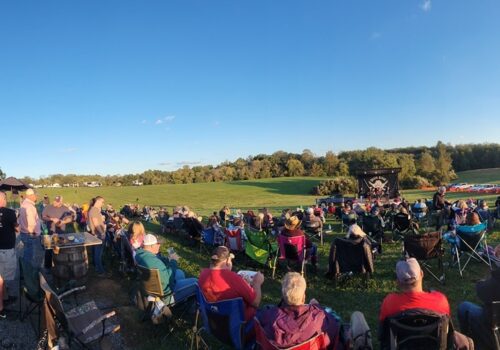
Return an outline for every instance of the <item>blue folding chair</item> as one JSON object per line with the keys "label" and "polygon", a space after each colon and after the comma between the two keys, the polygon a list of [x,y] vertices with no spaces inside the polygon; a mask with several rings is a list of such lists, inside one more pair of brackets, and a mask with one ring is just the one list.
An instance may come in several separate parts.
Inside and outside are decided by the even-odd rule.
{"label": "blue folding chair", "polygon": [[[487,224],[483,222],[481,224],[470,226],[461,225],[456,227],[456,237],[447,237],[452,246],[452,253],[458,265],[460,275],[462,276],[464,271],[472,258],[477,261],[481,261],[484,263],[491,269],[491,258],[489,254],[489,250],[487,248]],[[462,267],[461,260],[462,256],[467,256],[468,258]]]}
{"label": "blue folding chair", "polygon": [[[211,303],[207,301],[200,289],[198,287],[197,292],[198,311],[197,311],[191,344],[191,350],[196,343],[196,349],[199,349],[202,342],[206,349],[208,346],[201,336],[201,332],[205,331],[213,336],[225,344],[239,350],[250,348],[255,344],[245,344],[244,337],[245,333],[253,326],[253,322],[245,322],[243,299],[237,298],[221,301]],[[201,315],[202,327],[198,328],[198,321]]]}

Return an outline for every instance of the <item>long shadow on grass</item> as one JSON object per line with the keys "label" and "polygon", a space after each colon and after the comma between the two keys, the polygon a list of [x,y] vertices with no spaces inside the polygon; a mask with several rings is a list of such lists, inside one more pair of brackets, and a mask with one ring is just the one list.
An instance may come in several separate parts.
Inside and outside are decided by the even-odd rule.
{"label": "long shadow on grass", "polygon": [[279,194],[284,195],[305,195],[310,194],[311,190],[320,182],[319,180],[307,179],[296,179],[290,178],[289,180],[281,181],[271,181],[267,182],[261,181],[243,181],[231,182],[227,183],[228,185],[239,186],[257,187],[266,189],[266,192]]}

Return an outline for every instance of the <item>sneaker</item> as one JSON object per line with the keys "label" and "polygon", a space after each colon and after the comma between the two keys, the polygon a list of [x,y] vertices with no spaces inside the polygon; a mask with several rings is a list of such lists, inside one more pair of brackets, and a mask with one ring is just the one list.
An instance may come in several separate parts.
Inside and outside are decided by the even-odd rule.
{"label": "sneaker", "polygon": [[7,315],[5,309],[4,309],[0,311],[0,319],[6,319]]}

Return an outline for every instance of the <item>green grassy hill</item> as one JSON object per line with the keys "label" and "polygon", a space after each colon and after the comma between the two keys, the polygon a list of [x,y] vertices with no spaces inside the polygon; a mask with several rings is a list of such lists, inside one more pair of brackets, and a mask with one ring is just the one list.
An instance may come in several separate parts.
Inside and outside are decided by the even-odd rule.
{"label": "green grassy hill", "polygon": [[482,169],[466,171],[457,173],[458,178],[455,182],[464,182],[476,184],[487,184],[485,183],[494,184],[500,184],[500,168],[491,168],[489,169]]}

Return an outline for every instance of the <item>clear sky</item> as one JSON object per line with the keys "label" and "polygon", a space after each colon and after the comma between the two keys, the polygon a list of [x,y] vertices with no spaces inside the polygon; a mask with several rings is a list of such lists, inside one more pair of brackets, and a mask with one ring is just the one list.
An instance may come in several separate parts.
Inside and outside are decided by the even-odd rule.
{"label": "clear sky", "polygon": [[370,147],[390,148],[413,145],[433,145],[439,140],[452,143],[500,142],[500,2],[496,0],[467,1],[461,0],[371,0],[315,1],[273,0],[85,1],[16,1],[0,1],[0,167],[7,175],[36,177],[56,173],[76,173],[123,174],[151,169],[172,170],[184,165],[209,164],[280,150],[297,153],[307,148],[318,154]]}

